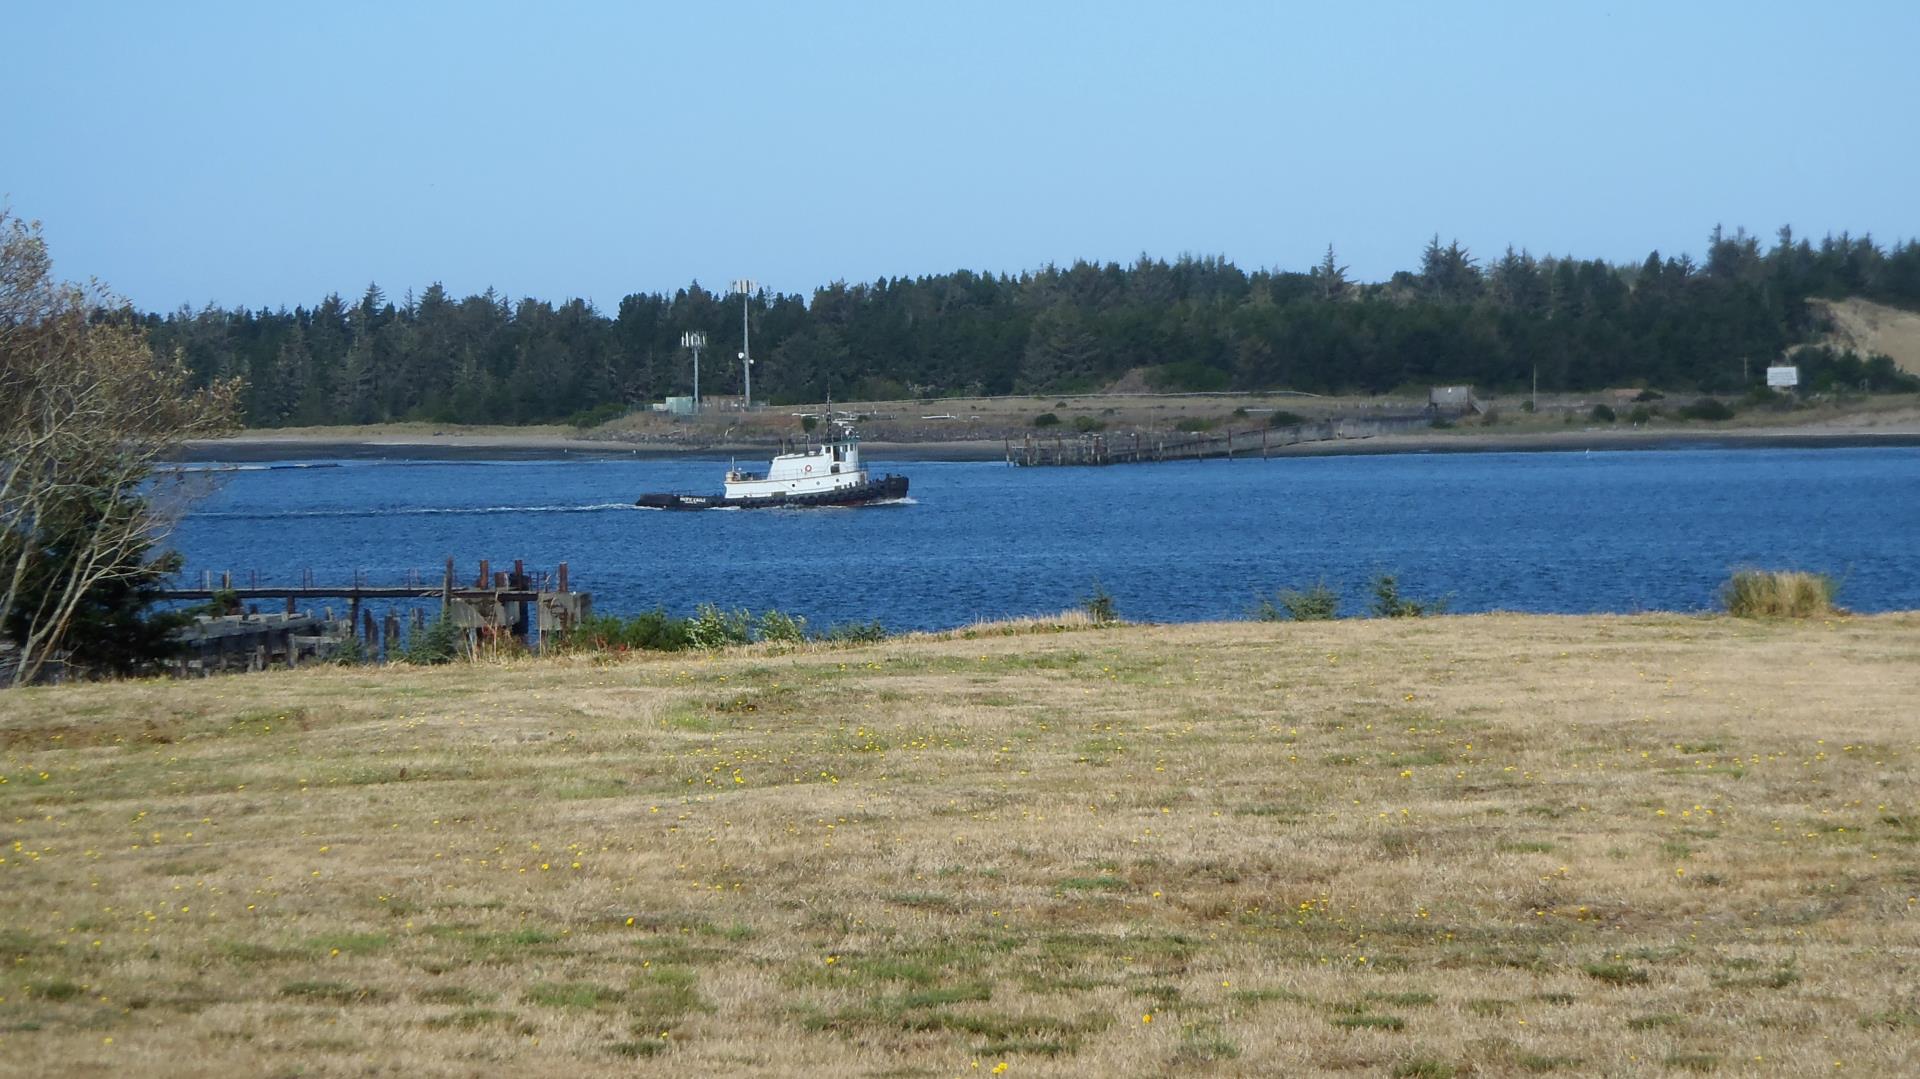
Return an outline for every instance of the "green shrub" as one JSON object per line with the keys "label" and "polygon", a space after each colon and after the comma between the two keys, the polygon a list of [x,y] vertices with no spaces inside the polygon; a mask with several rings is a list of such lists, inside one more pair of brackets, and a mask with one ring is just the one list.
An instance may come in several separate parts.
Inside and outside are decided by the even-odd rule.
{"label": "green shrub", "polygon": [[1303,590],[1288,589],[1280,591],[1273,599],[1262,599],[1254,615],[1259,621],[1307,621],[1330,620],[1337,618],[1340,600],[1337,592],[1322,579]]}
{"label": "green shrub", "polygon": [[1602,403],[1594,406],[1589,417],[1595,422],[1612,423],[1617,420],[1616,412],[1608,404]]}
{"label": "green shrub", "polygon": [[1097,625],[1106,625],[1117,621],[1117,606],[1113,596],[1103,587],[1099,581],[1095,580],[1092,586],[1092,592],[1082,600],[1081,606]]}
{"label": "green shrub", "polygon": [[1664,395],[1652,389],[1643,389],[1632,399],[1637,403],[1644,403],[1662,400]]}
{"label": "green shrub", "polygon": [[1648,423],[1657,413],[1644,405],[1637,405],[1629,415],[1629,422],[1636,426]]}
{"label": "green shrub", "polygon": [[444,615],[409,635],[404,649],[398,658],[407,663],[417,665],[437,665],[449,663],[459,655],[464,639],[459,629]]}
{"label": "green shrub", "polygon": [[1452,420],[1446,417],[1435,417],[1430,423],[1431,428],[1440,430],[1451,429],[1456,426]]}
{"label": "green shrub", "polygon": [[1423,617],[1444,613],[1448,605],[1448,598],[1442,597],[1423,601],[1404,596],[1398,590],[1397,575],[1383,574],[1374,579],[1372,586],[1374,597],[1371,607],[1372,616],[1381,618]]}
{"label": "green shrub", "polygon": [[1042,428],[1056,426],[1062,422],[1055,412],[1045,412],[1036,416],[1032,422],[1032,426]]}
{"label": "green shrub", "polygon": [[1077,432],[1084,433],[1090,433],[1104,430],[1107,426],[1106,422],[1084,415],[1075,418],[1072,422],[1073,429]]}
{"label": "green shrub", "polygon": [[688,627],[688,639],[691,647],[707,650],[748,643],[752,640],[753,619],[750,612],[744,609],[723,611],[712,604],[700,604]]}
{"label": "green shrub", "polygon": [[653,611],[645,612],[628,621],[623,629],[622,642],[630,647],[658,651],[681,651],[691,646],[689,620],[670,616],[664,609],[657,608]]}
{"label": "green shrub", "polygon": [[1702,397],[1679,409],[1679,415],[1687,419],[1718,422],[1733,419],[1735,414],[1732,408],[1716,398]]}
{"label": "green shrub", "polygon": [[1837,589],[1834,580],[1825,574],[1797,571],[1770,571],[1755,569],[1742,569],[1736,571],[1722,587],[1720,597],[1722,604],[1735,617],[1807,618],[1828,617],[1838,612],[1832,600]]}
{"label": "green shrub", "polygon": [[562,638],[562,647],[570,650],[614,652],[627,650],[678,651],[691,647],[690,620],[672,617],[659,608],[626,620],[610,615],[596,616],[576,626]]}
{"label": "green shrub", "polygon": [[817,429],[819,422],[818,418],[811,415],[801,417],[801,427],[804,432],[811,432]]}
{"label": "green shrub", "polygon": [[1175,429],[1184,432],[1203,432],[1211,429],[1216,425],[1215,421],[1203,418],[1189,417],[1176,422]]}
{"label": "green shrub", "polygon": [[776,609],[769,609],[760,615],[757,626],[757,639],[761,641],[794,644],[802,643],[807,639],[804,618],[787,614]]}
{"label": "green shrub", "polygon": [[891,635],[880,621],[876,619],[867,623],[851,623],[832,626],[823,634],[819,635],[819,639],[825,642],[851,644],[874,643],[886,640]]}
{"label": "green shrub", "polygon": [[1270,427],[1296,426],[1308,422],[1305,417],[1293,412],[1284,410],[1277,410],[1270,414],[1268,422]]}

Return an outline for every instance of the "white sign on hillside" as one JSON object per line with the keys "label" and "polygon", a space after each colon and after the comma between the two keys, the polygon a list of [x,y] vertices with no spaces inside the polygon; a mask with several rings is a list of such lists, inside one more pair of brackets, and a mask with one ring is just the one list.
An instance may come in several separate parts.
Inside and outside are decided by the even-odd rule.
{"label": "white sign on hillside", "polygon": [[1771,388],[1796,388],[1799,381],[1799,374],[1797,365],[1774,365],[1767,368],[1767,385]]}

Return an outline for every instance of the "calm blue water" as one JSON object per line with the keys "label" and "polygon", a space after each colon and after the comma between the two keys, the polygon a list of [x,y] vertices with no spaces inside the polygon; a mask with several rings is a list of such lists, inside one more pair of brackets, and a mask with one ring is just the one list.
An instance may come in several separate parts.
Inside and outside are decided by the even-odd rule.
{"label": "calm blue water", "polygon": [[893,629],[948,627],[981,618],[1054,611],[1077,604],[1099,580],[1129,619],[1172,621],[1241,617],[1262,593],[1323,578],[1342,591],[1348,614],[1363,610],[1370,578],[1391,571],[1412,596],[1451,594],[1453,609],[1577,612],[1705,609],[1732,566],[1751,564],[1827,571],[1842,579],[1841,603],[1862,611],[1920,607],[1920,448],[1361,456],[1180,463],[1101,469],[1013,469],[990,463],[882,463],[912,477],[912,504],[858,509],[670,513],[629,508],[646,490],[718,491],[722,460],[344,461],[332,467],[225,472],[173,536],[196,583],[202,570],[258,571],[262,583],[297,583],[309,567],[319,582],[402,583],[409,568],[437,582],[448,554],[467,578],[483,556],[502,569],[518,556],[540,570],[568,560],[576,588],[593,592],[599,611],[630,613],[658,606],[688,614],[697,602],[791,610],[819,626],[877,618]]}

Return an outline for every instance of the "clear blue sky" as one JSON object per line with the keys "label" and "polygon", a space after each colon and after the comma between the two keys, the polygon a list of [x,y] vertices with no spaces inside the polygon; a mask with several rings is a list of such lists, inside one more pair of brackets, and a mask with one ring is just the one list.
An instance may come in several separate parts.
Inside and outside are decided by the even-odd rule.
{"label": "clear blue sky", "polygon": [[493,286],[513,296],[586,297],[610,312],[622,295],[753,276],[776,290],[966,269],[1012,272],[1072,261],[1215,253],[1254,267],[1307,268],[1331,241],[1356,276],[1374,280],[1413,263],[1433,232],[1489,256],[1511,242],[1535,251],[1637,261],[1651,249],[1700,252],[1710,227],[1870,232],[1883,241],[1920,235],[1920,3],[1309,3],[937,3],[171,4],[0,1],[0,194],[19,216],[42,219],[62,276],[100,278],[140,305],[294,306],[377,282],[394,298],[438,280],[459,295]]}

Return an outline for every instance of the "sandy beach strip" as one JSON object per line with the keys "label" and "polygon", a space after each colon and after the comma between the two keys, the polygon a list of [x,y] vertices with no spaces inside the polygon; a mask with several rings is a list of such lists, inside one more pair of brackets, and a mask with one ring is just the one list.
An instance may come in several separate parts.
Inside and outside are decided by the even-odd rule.
{"label": "sandy beach strip", "polygon": [[[568,436],[549,428],[518,432],[508,429],[453,433],[310,429],[295,431],[251,431],[226,438],[188,441],[175,456],[176,461],[245,463],[305,460],[561,460],[573,457],[609,457],[721,459],[766,457],[778,449],[768,444],[704,444],[657,440],[616,440]],[[1564,452],[1694,448],[1822,448],[1920,445],[1920,418],[1902,417],[1894,422],[1860,423],[1837,422],[1789,427],[1583,427],[1579,429],[1519,431],[1461,429],[1314,442],[1271,448],[1269,457],[1410,453]],[[864,450],[873,461],[996,461],[1004,459],[1006,442],[999,439],[904,442],[868,441]],[[1258,456],[1259,450],[1236,447],[1236,456]]]}

